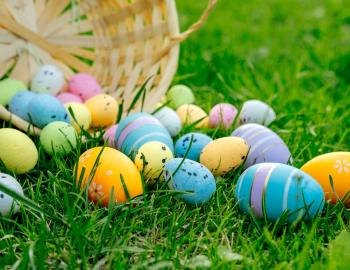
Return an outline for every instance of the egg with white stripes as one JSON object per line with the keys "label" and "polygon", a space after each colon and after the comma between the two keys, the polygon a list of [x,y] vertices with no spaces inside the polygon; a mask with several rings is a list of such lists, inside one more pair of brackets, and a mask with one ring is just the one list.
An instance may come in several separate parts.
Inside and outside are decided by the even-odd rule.
{"label": "egg with white stripes", "polygon": [[283,216],[283,220],[287,222],[292,222],[299,219],[309,220],[313,218],[322,211],[324,204],[324,195],[321,185],[309,175],[298,169],[288,165],[276,163],[261,163],[253,166],[247,169],[239,178],[236,186],[235,195],[238,201],[240,209],[247,214],[252,214],[258,218],[266,217],[268,220],[275,221]]}
{"label": "egg with white stripes", "polygon": [[291,154],[287,146],[280,136],[267,127],[258,124],[254,124],[246,124],[241,126],[234,131],[231,136],[239,137],[243,139],[248,143],[249,147],[249,152],[246,160],[244,164],[244,168],[247,168],[255,164],[266,162],[273,162],[285,164],[292,160]]}

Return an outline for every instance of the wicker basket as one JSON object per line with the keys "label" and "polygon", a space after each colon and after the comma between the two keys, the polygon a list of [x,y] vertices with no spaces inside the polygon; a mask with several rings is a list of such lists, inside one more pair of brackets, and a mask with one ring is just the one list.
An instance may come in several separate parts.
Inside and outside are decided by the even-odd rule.
{"label": "wicker basket", "polygon": [[[102,85],[105,92],[114,96],[119,100],[124,100],[124,108],[128,108],[139,86],[143,84],[147,78],[152,77],[147,85],[147,98],[144,107],[145,112],[151,110],[164,95],[172,80],[177,68],[179,53],[179,43],[186,39],[190,34],[201,27],[217,0],[210,0],[207,8],[199,20],[186,31],[180,34],[175,0],[0,0],[0,78],[6,75],[29,83],[30,79],[39,66],[45,63],[55,64],[62,69],[67,80],[75,72],[87,72],[96,77]],[[32,133],[41,132],[7,111],[4,107],[0,107],[0,118],[6,121],[10,121],[19,128]],[[134,110],[141,109],[138,104]]]}

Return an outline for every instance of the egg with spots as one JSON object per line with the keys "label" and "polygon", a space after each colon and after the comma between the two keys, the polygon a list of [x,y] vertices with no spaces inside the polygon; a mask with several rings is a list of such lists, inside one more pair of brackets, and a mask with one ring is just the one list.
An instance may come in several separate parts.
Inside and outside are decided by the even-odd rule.
{"label": "egg with spots", "polygon": [[203,149],[200,155],[200,163],[207,167],[215,176],[220,176],[225,174],[241,166],[245,159],[248,153],[249,148],[247,143],[243,139],[236,137],[225,137],[214,140],[206,145]]}
{"label": "egg with spots", "polygon": [[[6,193],[0,190],[0,212],[1,216],[10,216],[18,212],[20,205],[19,201],[14,200],[14,198]],[[22,187],[16,179],[8,174],[0,173],[0,183],[1,185],[23,197],[24,195]]]}
{"label": "egg with spots", "polygon": [[[186,152],[187,154],[186,158],[189,159],[196,161],[199,161],[200,154],[203,149],[208,143],[212,142],[212,138],[202,133],[195,132],[189,133],[188,133],[182,136],[176,141],[175,146],[175,156],[178,157],[185,157]],[[192,140],[192,145],[191,142]],[[190,146],[191,143],[191,147]]]}
{"label": "egg with spots", "polygon": [[16,173],[17,174],[21,174],[26,173],[33,169],[37,163],[38,159],[38,152],[34,143],[27,135],[15,129],[9,128],[2,128],[0,131],[0,159],[4,164],[7,169]]}
{"label": "egg with spots", "polygon": [[21,91],[16,94],[11,100],[9,104],[9,111],[24,120],[28,122],[30,122],[28,107],[28,105],[31,100],[36,94],[32,92],[28,91]]}
{"label": "egg with spots", "polygon": [[243,168],[247,168],[255,164],[266,162],[273,162],[285,164],[292,160],[291,154],[288,147],[280,137],[274,132],[270,129],[264,126],[257,124],[245,124],[236,129],[232,134],[232,136],[239,137],[245,140],[249,144],[250,150]]}
{"label": "egg with spots", "polygon": [[240,114],[239,119],[241,124],[251,123],[255,123],[260,124],[267,126],[276,119],[276,115],[273,109],[267,104],[259,100],[249,100],[244,103]]}
{"label": "egg with spots", "polygon": [[107,127],[112,125],[115,124],[117,118],[118,112],[118,104],[115,98],[109,95],[101,94],[102,95],[97,95],[89,99],[85,102],[85,104],[90,111],[92,119],[92,127]]}
{"label": "egg with spots", "polygon": [[195,99],[194,95],[192,91],[188,86],[179,84],[181,85],[176,85],[170,88],[167,93],[166,95],[167,99],[169,102],[169,106],[175,109],[176,109],[185,104],[190,104],[194,103]]}
{"label": "egg with spots", "polygon": [[172,153],[168,146],[160,142],[153,141],[146,143],[140,147],[135,157],[134,162],[139,170],[143,173],[146,183],[153,184],[160,181],[164,181],[163,173],[163,169],[166,162],[174,158]]}
{"label": "egg with spots", "polygon": [[32,79],[31,84],[31,90],[38,93],[55,95],[63,89],[65,83],[63,74],[61,70],[57,67],[53,65],[45,65],[39,68],[39,69]]}
{"label": "egg with spots", "polygon": [[72,103],[67,103],[64,105],[69,115],[70,121],[70,122],[77,132],[81,132],[81,130],[87,130],[90,128],[92,119],[90,111],[84,104],[75,102],[70,102]]}
{"label": "egg with spots", "polygon": [[237,114],[237,110],[233,105],[226,103],[222,103],[214,106],[211,110],[209,114],[210,126],[212,128],[229,129],[232,125],[235,119]]}
{"label": "egg with spots", "polygon": [[84,101],[85,101],[97,95],[102,94],[102,89],[100,85],[93,76],[90,75],[85,73],[78,73],[74,75],[73,75],[69,81],[68,86],[68,91],[73,94],[78,96]]}
{"label": "egg with spots", "polygon": [[78,96],[70,93],[68,93],[64,92],[66,93],[62,93],[58,95],[57,94],[57,99],[62,103],[64,104],[69,103],[73,103],[71,102],[78,103],[83,103],[82,99]]}
{"label": "egg with spots", "polygon": [[183,125],[190,125],[195,124],[196,129],[197,128],[205,128],[209,127],[209,118],[205,111],[199,107],[195,105],[190,104],[186,104],[181,106],[176,111]]}
{"label": "egg with spots", "polygon": [[106,142],[109,147],[115,148],[114,140],[115,136],[118,126],[118,124],[116,124],[107,129],[103,136],[103,140]]}
{"label": "egg with spots", "polygon": [[240,209],[247,214],[251,213],[256,217],[261,218],[265,217],[269,220],[276,221],[283,216],[285,222],[292,222],[299,219],[309,220],[317,216],[322,210],[324,206],[324,196],[322,188],[311,176],[296,168],[284,164],[274,163],[261,163],[248,168],[239,178],[236,186],[235,195],[239,204]]}
{"label": "egg with spots", "polygon": [[167,183],[170,189],[180,192],[175,196],[179,199],[189,204],[202,204],[210,200],[216,190],[216,184],[215,179],[211,172],[205,167],[197,162],[185,159],[177,158],[168,161],[165,165],[164,172],[164,176]]}
{"label": "egg with spots", "polygon": [[109,201],[113,199],[116,202],[125,202],[142,194],[143,194],[143,185],[140,173],[135,165],[126,155],[115,149],[107,147],[96,147],[86,151],[80,156],[77,169],[76,185],[82,189],[88,189],[88,198],[95,203],[100,203],[104,206],[107,206]]}
{"label": "egg with spots", "polygon": [[22,82],[17,80],[8,78],[1,81],[0,82],[0,105],[7,106],[15,94],[21,91],[25,91],[27,90],[27,86]]}
{"label": "egg with spots", "polygon": [[163,108],[156,112],[154,115],[163,125],[169,132],[172,137],[174,137],[179,134],[182,128],[182,124],[180,119],[176,112],[172,109],[168,107],[163,107]]}

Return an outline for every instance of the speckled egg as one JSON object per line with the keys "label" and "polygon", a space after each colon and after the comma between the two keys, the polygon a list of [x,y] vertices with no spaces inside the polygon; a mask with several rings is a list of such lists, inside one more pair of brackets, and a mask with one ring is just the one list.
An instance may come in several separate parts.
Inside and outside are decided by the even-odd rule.
{"label": "speckled egg", "polygon": [[[107,147],[95,147],[84,152],[81,156],[78,163],[76,182],[77,186],[83,188],[88,188],[88,196],[90,200],[96,203],[100,203],[104,206],[108,205],[109,200],[113,198],[115,202],[127,202],[129,197],[131,199],[144,193],[143,186],[140,173],[135,165],[127,156],[115,149]],[[97,167],[94,168],[94,164],[98,164]],[[84,173],[82,176],[83,169],[84,167]],[[79,183],[79,179],[81,179],[81,183]],[[100,157],[97,163],[96,160]]]}
{"label": "speckled egg", "polygon": [[[10,216],[18,212],[20,205],[21,204],[17,201],[11,196],[4,192],[0,191],[0,212],[1,216]],[[21,186],[17,180],[13,177],[7,174],[1,173],[0,174],[0,184],[21,196],[24,196],[23,190]]]}
{"label": "speckled egg", "polygon": [[180,199],[189,204],[201,204],[209,201],[212,196],[216,190],[216,186],[215,179],[211,172],[205,167],[199,163],[194,161],[180,158],[176,158],[166,162],[164,170],[164,175],[170,189],[181,192],[181,193],[175,196]]}
{"label": "speckled egg", "polygon": [[[206,145],[212,141],[212,138],[202,133],[194,132],[190,133],[188,133],[184,135],[177,140],[175,144],[175,156],[183,158],[188,150],[186,158],[191,160],[198,161],[199,161],[200,154],[203,149]],[[189,150],[188,149],[190,145],[192,139],[192,144],[190,149]]]}
{"label": "speckled egg", "polygon": [[214,106],[211,110],[209,114],[210,126],[212,128],[216,128],[229,129],[232,125],[235,119],[237,114],[237,110],[233,105],[226,103],[222,103]]}
{"label": "speckled egg", "polygon": [[255,164],[266,162],[273,162],[285,164],[292,160],[291,154],[288,147],[280,137],[274,132],[270,129],[261,125],[257,124],[245,124],[236,129],[232,134],[232,136],[240,137],[246,141],[250,147],[248,156],[244,165],[244,168],[247,168]]}
{"label": "speckled egg", "polygon": [[236,137],[225,137],[214,140],[206,145],[203,149],[200,155],[200,163],[207,167],[215,176],[223,175],[239,167],[244,161],[248,153],[249,148],[247,143],[243,139]]}
{"label": "speckled egg", "polygon": [[90,111],[91,112],[92,120],[92,127],[107,127],[112,125],[115,124],[117,118],[118,110],[118,104],[114,97],[113,97],[109,95],[101,94],[93,97],[89,99],[85,102],[85,104]]}
{"label": "speckled egg", "polygon": [[62,90],[63,87],[65,82],[63,74],[61,70],[57,67],[53,65],[43,65],[43,66],[39,68],[39,69],[32,79],[31,84],[31,90],[38,93],[55,95]]}
{"label": "speckled egg", "polygon": [[27,86],[22,82],[17,80],[8,78],[1,81],[0,82],[0,104],[4,106],[8,105],[11,100],[15,94],[21,91],[25,91],[27,90]]}
{"label": "speckled egg", "polygon": [[118,124],[116,124],[107,129],[103,136],[103,140],[106,142],[109,147],[115,148],[114,140],[115,136],[118,126]]}
{"label": "speckled egg", "polygon": [[32,92],[28,91],[21,91],[16,94],[11,100],[9,104],[9,111],[24,120],[28,122],[30,122],[28,107],[28,105],[31,100],[36,94]]}
{"label": "speckled egg", "polygon": [[195,100],[194,95],[192,91],[188,86],[184,85],[175,85],[169,89],[166,95],[167,99],[169,102],[169,106],[175,109],[185,104],[190,104],[194,103]]}
{"label": "speckled egg", "polygon": [[91,114],[89,109],[83,104],[75,102],[70,102],[72,103],[67,103],[64,105],[69,115],[70,121],[70,122],[77,132],[81,132],[82,128],[83,130],[87,130],[90,128],[91,124]]}
{"label": "speckled egg", "polygon": [[38,152],[35,145],[31,139],[25,134],[15,129],[9,128],[2,128],[0,131],[0,159],[4,164],[8,170],[13,171],[18,174],[22,174],[28,172],[36,166],[38,159]]}
{"label": "speckled egg", "polygon": [[276,115],[273,109],[267,104],[259,100],[247,100],[243,105],[239,118],[241,124],[251,123],[255,123],[260,124],[267,126],[273,121],[275,120],[276,116]]}
{"label": "speckled egg", "polygon": [[194,126],[197,128],[205,128],[209,127],[209,118],[205,111],[199,107],[195,105],[190,104],[186,104],[181,106],[176,111],[181,121],[184,125],[191,125],[195,123],[198,123]]}
{"label": "speckled egg", "polygon": [[249,168],[240,176],[236,186],[235,194],[238,201],[240,209],[247,214],[253,213],[257,217],[262,219],[265,215],[268,220],[275,221],[279,219],[283,214],[286,222],[292,222],[301,218],[308,220],[313,218],[322,211],[324,204],[324,196],[322,188],[312,177],[298,169],[284,164],[272,163],[261,163],[253,166]]}
{"label": "speckled egg", "polygon": [[78,96],[71,93],[63,92],[65,93],[59,93],[61,94],[57,95],[57,99],[62,103],[64,104],[69,103],[75,102],[76,103],[83,103],[82,99]]}
{"label": "speckled egg", "polygon": [[96,80],[95,78],[88,74],[84,73],[80,73],[73,75],[68,84],[68,91],[75,95],[79,96],[83,101],[85,101],[97,95],[102,94],[102,89],[100,85]]}
{"label": "speckled egg", "polygon": [[176,112],[172,109],[168,107],[163,107],[163,108],[156,112],[154,115],[163,125],[169,132],[172,137],[175,137],[180,132],[182,128],[182,124],[180,119]]}

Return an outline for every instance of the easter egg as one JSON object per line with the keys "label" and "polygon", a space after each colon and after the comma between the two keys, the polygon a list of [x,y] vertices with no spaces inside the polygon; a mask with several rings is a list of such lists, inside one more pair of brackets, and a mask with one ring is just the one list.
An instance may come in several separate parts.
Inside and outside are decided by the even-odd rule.
{"label": "easter egg", "polygon": [[268,220],[275,221],[280,218],[282,214],[286,214],[286,222],[292,222],[300,218],[307,220],[313,218],[322,211],[324,204],[324,196],[322,188],[311,176],[296,168],[284,164],[272,163],[261,163],[248,168],[239,178],[236,186],[235,195],[239,204],[240,209],[247,214],[252,213],[259,218],[266,216]]}
{"label": "easter egg", "polygon": [[65,83],[63,74],[59,69],[59,68],[53,65],[43,65],[43,66],[39,68],[39,69],[32,79],[31,84],[31,90],[38,93],[56,95],[63,88],[64,84]]}
{"label": "easter egg", "polygon": [[0,82],[0,105],[6,106],[7,105],[8,105],[14,95],[18,92],[27,90],[27,87],[23,82],[16,80],[8,78],[1,81]]}
{"label": "easter egg", "polygon": [[129,198],[131,199],[143,194],[143,186],[141,176],[136,166],[126,155],[115,149],[107,147],[96,147],[86,151],[80,156],[77,169],[76,183],[79,188],[88,188],[88,196],[90,200],[96,203],[102,203],[102,205],[107,206],[110,199],[112,199],[116,202],[126,202]]}
{"label": "easter egg", "polygon": [[182,124],[180,119],[176,112],[172,109],[168,107],[163,107],[163,108],[156,112],[154,115],[163,125],[169,132],[172,137],[176,136],[180,132],[182,128]]}
{"label": "easter egg", "polygon": [[196,123],[195,127],[198,128],[204,128],[209,127],[209,119],[205,111],[199,107],[195,105],[190,104],[186,104],[181,106],[176,111],[181,121],[184,125],[191,125],[195,123]]}
{"label": "easter egg", "polygon": [[91,122],[91,115],[90,111],[84,104],[75,102],[69,102],[71,103],[67,103],[64,105],[69,115],[70,121],[70,122],[77,132],[80,132],[83,128],[83,130],[87,130],[90,128]]}
{"label": "easter egg", "polygon": [[40,142],[46,152],[50,155],[55,155],[64,156],[68,155],[71,151],[75,149],[77,145],[77,134],[73,126],[65,122],[61,122],[57,121],[58,122],[53,122],[45,126],[42,131],[40,135]]}
{"label": "easter egg", "polygon": [[4,164],[7,169],[13,171],[18,174],[22,174],[27,172],[34,168],[37,163],[38,159],[38,152],[35,145],[31,139],[25,134],[15,129],[9,128],[2,128],[0,131],[0,159]]}
{"label": "easter egg", "polygon": [[78,96],[71,93],[63,92],[65,93],[62,93],[58,95],[57,94],[57,99],[62,103],[64,104],[69,103],[75,102],[76,103],[81,103],[83,102],[81,98]]}
{"label": "easter egg", "polygon": [[285,164],[292,160],[291,154],[288,147],[280,137],[274,132],[270,129],[261,125],[257,124],[245,124],[236,129],[232,134],[232,136],[240,137],[246,141],[250,147],[249,152],[244,167],[247,168],[255,164],[266,162],[273,162]]}
{"label": "easter egg", "polygon": [[225,137],[214,140],[206,145],[203,149],[200,155],[200,163],[207,167],[215,176],[223,175],[234,169],[238,168],[244,161],[248,153],[249,148],[247,144],[243,139],[236,137]]}
{"label": "easter egg", "polygon": [[9,111],[24,120],[28,122],[30,122],[28,107],[28,105],[31,100],[36,94],[32,92],[28,91],[20,91],[12,98],[9,104]]}
{"label": "easter egg", "polygon": [[118,126],[118,124],[116,124],[107,129],[103,136],[103,140],[106,142],[109,147],[115,148],[114,140],[115,136]]}
{"label": "easter egg", "polygon": [[90,111],[91,112],[92,122],[92,127],[107,127],[112,125],[115,124],[117,118],[118,110],[118,104],[116,100],[111,96],[103,94],[99,95],[97,95],[89,99],[85,102],[85,104]]}
{"label": "easter egg", "polygon": [[181,193],[176,196],[179,199],[189,204],[201,204],[209,201],[212,196],[216,190],[216,184],[215,179],[211,172],[205,167],[199,163],[194,161],[180,158],[176,158],[169,161],[165,164],[164,173],[165,180],[166,180],[170,189],[181,192]]}
{"label": "easter egg", "polygon": [[[336,203],[339,198],[348,206],[350,205],[349,197],[350,187],[350,152],[333,152],[318,156],[309,161],[301,167],[301,170],[313,177],[322,187],[325,193],[326,200],[330,200],[332,203]],[[333,188],[331,183],[330,176],[332,177],[333,183]]]}
{"label": "easter egg", "polygon": [[[186,158],[191,160],[198,161],[199,161],[200,154],[202,150],[206,145],[212,141],[212,138],[202,133],[194,132],[190,133],[188,133],[184,135],[177,140],[175,144],[175,156],[183,158],[188,150]],[[188,149],[190,145],[192,139],[192,144],[190,149],[189,150]]]}
{"label": "easter egg", "polygon": [[243,105],[239,118],[241,124],[251,123],[255,123],[267,126],[273,121],[275,120],[276,116],[276,115],[273,109],[267,104],[259,100],[247,100]]}
{"label": "easter egg", "polygon": [[169,106],[175,109],[185,104],[190,104],[194,103],[195,100],[194,95],[192,91],[188,86],[184,85],[175,85],[169,89],[166,95],[167,99],[169,102]]}
{"label": "easter egg", "polygon": [[[20,203],[13,198],[13,197],[2,191],[0,191],[0,212],[1,216],[9,216],[18,212],[20,205]],[[8,174],[0,173],[0,184],[21,196],[24,196],[23,190],[21,186],[17,180]]]}
{"label": "easter egg", "polygon": [[97,95],[102,94],[102,89],[100,85],[96,80],[95,78],[88,74],[84,73],[78,73],[74,75],[73,75],[70,80],[68,84],[68,91],[73,94],[78,96],[84,101],[85,101]]}
{"label": "easter egg", "polygon": [[218,104],[214,106],[211,110],[209,114],[210,127],[214,128],[218,128],[229,129],[232,125],[234,121],[237,114],[237,110],[233,105],[226,103],[221,103],[223,104]]}
{"label": "easter egg", "polygon": [[163,170],[165,163],[173,158],[173,154],[169,148],[169,147],[164,144],[160,142],[154,141],[146,143],[140,147],[135,157],[134,162],[139,170],[143,172],[146,182],[150,184],[154,184],[155,182],[164,180],[163,174]]}

